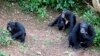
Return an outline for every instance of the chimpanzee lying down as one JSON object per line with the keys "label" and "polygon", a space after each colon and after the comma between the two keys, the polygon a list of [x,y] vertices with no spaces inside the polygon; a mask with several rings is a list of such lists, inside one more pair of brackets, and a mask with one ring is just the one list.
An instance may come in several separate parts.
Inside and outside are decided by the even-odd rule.
{"label": "chimpanzee lying down", "polygon": [[69,27],[70,28],[69,32],[71,32],[73,28],[76,23],[76,17],[71,11],[67,10],[63,10],[61,14],[51,23],[49,23],[49,26],[53,27],[51,26],[57,26],[59,30],[63,30],[64,28],[64,30]]}
{"label": "chimpanzee lying down", "polygon": [[18,40],[23,43],[25,42],[25,40],[26,32],[24,27],[21,23],[17,22],[9,21],[7,25],[7,29],[11,34],[12,39],[17,40]]}
{"label": "chimpanzee lying down", "polygon": [[93,26],[90,26],[92,25],[85,23],[87,22],[81,22],[77,24],[76,24],[72,31],[69,35],[69,46],[73,46],[72,47],[77,49],[81,47],[86,48],[91,45],[95,36],[95,32]]}

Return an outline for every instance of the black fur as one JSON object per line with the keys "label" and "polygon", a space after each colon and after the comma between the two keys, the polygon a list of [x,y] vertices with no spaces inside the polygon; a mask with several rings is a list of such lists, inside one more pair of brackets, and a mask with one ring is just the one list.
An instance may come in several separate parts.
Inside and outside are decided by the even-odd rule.
{"label": "black fur", "polygon": [[12,21],[8,22],[7,27],[7,29],[11,34],[12,39],[17,40],[19,40],[21,42],[25,42],[25,40],[26,32],[24,27],[21,23],[17,22],[10,22]]}
{"label": "black fur", "polygon": [[[71,11],[67,10],[64,11],[60,14],[62,15],[60,15],[51,23],[48,25],[52,27],[53,26],[57,26],[59,30],[65,29],[64,30],[69,27],[70,28],[69,32],[71,32],[73,28],[76,23],[76,17]],[[66,22],[66,21],[68,21],[67,25]]]}
{"label": "black fur", "polygon": [[[76,24],[72,31],[69,35],[69,46],[71,46],[77,49],[81,47],[80,46],[84,48],[86,48],[91,45],[95,36],[95,32],[93,26],[90,25],[84,22],[82,22],[77,24]],[[84,32],[82,34],[80,30],[82,29],[81,25],[82,27],[82,24],[86,24],[84,25],[88,28],[86,29],[84,26]]]}

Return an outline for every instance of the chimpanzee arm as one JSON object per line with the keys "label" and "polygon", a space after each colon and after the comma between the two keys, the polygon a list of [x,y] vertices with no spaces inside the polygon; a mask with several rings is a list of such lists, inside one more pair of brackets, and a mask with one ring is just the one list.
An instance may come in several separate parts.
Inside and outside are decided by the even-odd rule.
{"label": "chimpanzee arm", "polygon": [[74,43],[74,47],[77,48],[79,47],[78,38],[78,36],[77,36],[79,32],[80,28],[80,23],[78,23],[78,25],[77,23],[70,34],[72,35],[72,42]]}
{"label": "chimpanzee arm", "polygon": [[53,22],[48,24],[48,26],[55,26],[53,25],[57,24],[58,20],[62,17],[61,16],[60,14]]}
{"label": "chimpanzee arm", "polygon": [[77,33],[80,29],[80,23],[79,23],[77,24],[76,24],[72,30],[72,33],[78,34]]}
{"label": "chimpanzee arm", "polygon": [[89,25],[88,28],[88,32],[89,36],[93,39],[94,38],[96,34],[94,29],[92,25]]}
{"label": "chimpanzee arm", "polygon": [[71,15],[69,19],[70,24],[70,28],[69,33],[71,32],[75,24],[74,23],[74,18],[75,20],[74,15]]}
{"label": "chimpanzee arm", "polygon": [[20,31],[16,33],[11,37],[15,39],[17,37],[18,37],[23,34],[23,31]]}

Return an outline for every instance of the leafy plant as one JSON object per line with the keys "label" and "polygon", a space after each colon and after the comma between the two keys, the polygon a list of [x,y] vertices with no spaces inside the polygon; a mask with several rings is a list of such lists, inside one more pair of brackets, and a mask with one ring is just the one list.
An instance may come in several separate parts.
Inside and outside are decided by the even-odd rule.
{"label": "leafy plant", "polygon": [[93,42],[95,46],[100,46],[100,30],[99,32],[100,28],[100,27],[95,27],[96,35],[96,37],[95,37]]}
{"label": "leafy plant", "polygon": [[1,50],[0,51],[0,56],[11,56],[5,52]]}
{"label": "leafy plant", "polygon": [[18,4],[24,9],[22,10],[25,10],[29,12],[32,12],[40,14],[38,15],[42,17],[46,15],[46,10],[45,12],[46,7],[45,9],[44,6],[42,3],[46,1],[42,0],[44,1],[40,0],[19,0]]}
{"label": "leafy plant", "polygon": [[18,4],[22,7],[23,10],[30,12],[38,13],[39,15],[43,17],[44,16],[46,16],[46,9],[49,7],[56,10],[63,10],[63,8],[65,8],[73,10],[78,10],[86,6],[79,6],[82,5],[86,5],[84,2],[84,0],[79,1],[81,0],[18,0]]}
{"label": "leafy plant", "polygon": [[0,30],[0,44],[4,46],[7,46],[11,44],[12,42],[11,38],[9,37],[7,36],[9,36],[9,32],[7,30],[1,29]]}
{"label": "leafy plant", "polygon": [[96,13],[96,12],[92,10],[88,10],[85,12],[84,13],[82,17],[87,21],[95,25],[99,25],[100,23],[100,19],[98,18],[100,18]]}
{"label": "leafy plant", "polygon": [[47,8],[39,8],[37,11],[37,12],[39,15],[39,16],[43,18],[45,16],[47,16],[46,9]]}

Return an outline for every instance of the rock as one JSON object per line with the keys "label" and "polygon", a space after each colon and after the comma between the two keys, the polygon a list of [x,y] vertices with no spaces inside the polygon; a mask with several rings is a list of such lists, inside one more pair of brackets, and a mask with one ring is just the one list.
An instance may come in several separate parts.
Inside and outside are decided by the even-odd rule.
{"label": "rock", "polygon": [[36,52],[37,55],[41,55],[42,53],[39,51]]}
{"label": "rock", "polygon": [[68,54],[70,52],[66,51],[65,50],[64,54]]}

